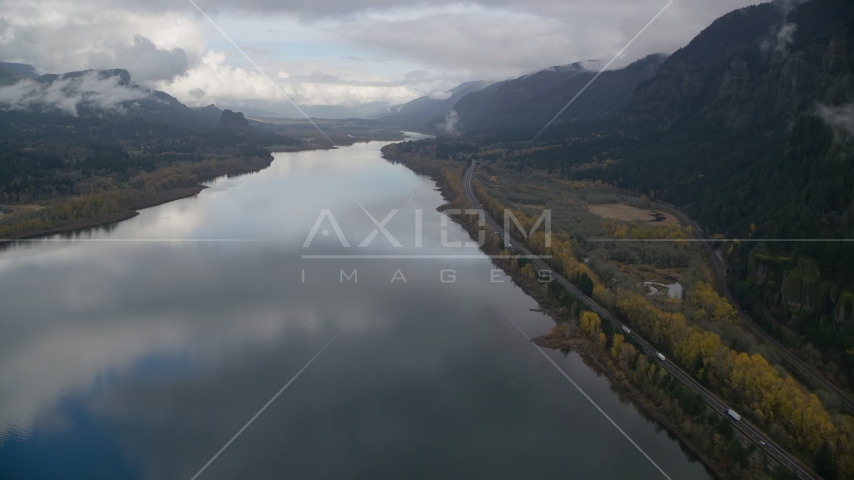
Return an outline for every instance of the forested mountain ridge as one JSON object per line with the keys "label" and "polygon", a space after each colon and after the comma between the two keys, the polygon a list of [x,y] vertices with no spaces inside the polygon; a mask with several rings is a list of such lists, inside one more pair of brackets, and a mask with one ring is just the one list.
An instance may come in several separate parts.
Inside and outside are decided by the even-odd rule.
{"label": "forested mountain ridge", "polygon": [[[753,50],[769,40],[774,26],[781,24],[783,17],[780,6],[771,3],[767,3],[734,11],[719,18],[695,37],[689,44],[673,53],[661,66],[654,77],[639,84],[630,103],[625,110],[623,117],[626,122],[654,122],[665,127],[680,113],[692,110],[718,97],[720,78],[735,54]],[[739,58],[737,67],[731,68],[727,80],[728,93],[744,93],[739,91],[744,79],[744,60]]]}
{"label": "forested mountain ridge", "polygon": [[[734,18],[740,22],[716,22],[664,63],[656,77],[639,86],[625,114],[621,132],[639,139],[629,150],[618,141],[612,142],[614,166],[583,174],[617,182],[621,186],[656,195],[684,207],[712,231],[732,237],[745,236],[754,224],[756,235],[789,238],[818,237],[847,227],[843,217],[854,199],[854,176],[850,175],[851,136],[843,121],[845,109],[854,99],[854,3],[837,0],[813,0],[798,7],[777,23],[766,29],[777,7],[769,3],[729,14],[720,20]],[[741,41],[721,49],[719,39],[741,38],[728,32],[734,25],[741,29],[766,31],[765,35],[745,35]],[[728,51],[730,56],[705,57],[705,51]],[[753,17],[755,27],[741,21]],[[779,42],[769,46],[769,39]]]}
{"label": "forested mountain ridge", "polygon": [[[596,73],[580,63],[548,68],[528,75],[498,83],[480,91],[466,95],[453,106],[458,115],[460,127],[465,132],[475,132],[511,128],[537,128],[543,125],[585,85]],[[654,54],[639,60],[622,69],[605,71],[563,115],[563,120],[613,116],[618,117],[632,97],[632,93],[637,85],[653,76],[667,56]],[[595,63],[589,66],[595,68]]]}
{"label": "forested mountain ridge", "polygon": [[846,54],[846,37],[841,28],[854,13],[854,3],[837,0],[812,0],[785,14],[781,4],[769,3],[744,8],[721,17],[663,63],[655,77],[639,85],[623,117],[627,123],[651,122],[662,128],[667,128],[671,122],[680,117],[702,116],[711,121],[722,121],[727,127],[737,127],[770,120],[781,114],[797,113],[812,106],[803,102],[833,102],[835,88],[846,88],[837,80]]}

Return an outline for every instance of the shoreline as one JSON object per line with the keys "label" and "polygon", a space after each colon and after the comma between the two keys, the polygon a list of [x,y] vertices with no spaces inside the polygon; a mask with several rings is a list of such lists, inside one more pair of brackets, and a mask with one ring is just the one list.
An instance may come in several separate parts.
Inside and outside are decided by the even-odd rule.
{"label": "shoreline", "polygon": [[116,212],[107,215],[77,220],[47,229],[27,232],[23,234],[0,238],[0,243],[10,243],[16,240],[32,239],[59,234],[71,234],[94,228],[109,226],[138,216],[140,210],[158,206],[178,200],[194,197],[209,187],[202,183],[215,180],[220,177],[232,177],[259,172],[269,167],[274,160],[273,153],[294,153],[302,151],[308,151],[332,149],[337,147],[314,145],[305,145],[291,149],[284,150],[278,149],[269,151],[269,156],[260,161],[261,157],[254,157],[239,165],[234,165],[220,170],[200,178],[196,185],[176,188],[154,194],[129,202],[124,211]]}
{"label": "shoreline", "polygon": [[194,197],[209,187],[203,184],[224,176],[232,177],[259,172],[269,167],[274,160],[273,153],[295,153],[305,151],[327,150],[375,141],[404,141],[409,137],[397,138],[399,135],[386,135],[395,139],[372,138],[349,138],[334,146],[317,144],[300,145],[274,149],[269,151],[269,156],[258,163],[252,161],[261,157],[255,157],[242,165],[231,166],[199,179],[196,185],[176,188],[145,197],[131,202],[126,206],[124,211],[116,212],[102,216],[77,220],[47,229],[27,232],[23,234],[0,238],[0,243],[9,243],[19,240],[31,239],[60,234],[72,234],[90,229],[112,225],[138,216],[140,210],[157,206],[181,199]]}
{"label": "shoreline", "polygon": [[201,183],[208,182],[224,176],[230,177],[259,172],[270,166],[274,159],[271,152],[268,158],[258,161],[262,157],[256,157],[242,164],[228,167],[217,171],[212,174],[201,177],[196,185],[176,188],[143,197],[130,202],[126,205],[124,210],[101,216],[77,220],[45,229],[27,232],[20,235],[15,235],[0,239],[0,242],[12,243],[16,240],[31,239],[59,234],[70,234],[94,228],[103,227],[131,219],[139,215],[140,210],[157,206],[181,199],[194,197],[209,187]]}
{"label": "shoreline", "polygon": [[[536,301],[540,310],[551,318],[555,325],[552,330],[529,340],[539,347],[560,350],[568,349],[577,352],[581,357],[594,363],[608,378],[612,386],[618,388],[632,403],[647,420],[651,419],[679,441],[681,448],[694,456],[691,460],[700,462],[712,478],[722,479],[731,478],[717,464],[689,441],[662,413],[657,410],[650,399],[636,389],[629,381],[621,379],[615,372],[623,373],[612,366],[609,358],[600,358],[590,339],[579,337],[567,337],[563,334],[561,321],[550,304],[551,299],[543,295],[530,285],[530,280],[522,276],[518,271],[511,268],[508,260],[492,258],[493,264],[504,272],[527,295]],[[465,229],[473,240],[477,240],[477,232],[471,225],[458,223]],[[482,246],[481,250],[489,256],[498,252],[489,253]],[[556,330],[560,330],[560,340],[556,339]]]}
{"label": "shoreline", "polygon": [[[652,401],[627,381],[617,378],[620,371],[607,366],[611,363],[607,358],[601,359],[588,339],[575,337],[567,338],[560,332],[562,338],[559,343],[550,341],[549,337],[554,335],[556,329],[561,329],[562,322],[550,304],[550,299],[528,284],[528,280],[512,268],[508,260],[492,258],[492,263],[503,271],[527,295],[536,301],[540,310],[551,318],[555,326],[552,330],[532,339],[531,342],[540,347],[560,350],[568,348],[577,352],[581,357],[594,363],[608,377],[610,384],[624,394],[647,420],[652,420],[678,440],[680,447],[691,456],[691,460],[700,462],[711,478],[724,479],[731,478],[721,466],[688,440],[686,436],[660,412],[655,407]],[[435,182],[446,203],[436,210],[441,211],[448,207],[454,201],[442,179],[437,178],[429,172],[420,172],[412,168],[405,161],[399,161],[416,174],[426,176]],[[472,240],[478,240],[478,227],[451,219],[466,231]],[[488,250],[488,244],[479,249],[487,255],[497,254]],[[384,155],[383,158],[389,161],[397,161]]]}
{"label": "shoreline", "polygon": [[94,228],[103,227],[131,219],[139,215],[140,210],[165,204],[173,201],[196,196],[209,187],[199,184],[195,186],[173,189],[129,205],[125,211],[89,219],[84,219],[41,231],[29,232],[21,236],[9,237],[1,240],[11,242],[15,240],[31,239],[58,234],[69,234]]}

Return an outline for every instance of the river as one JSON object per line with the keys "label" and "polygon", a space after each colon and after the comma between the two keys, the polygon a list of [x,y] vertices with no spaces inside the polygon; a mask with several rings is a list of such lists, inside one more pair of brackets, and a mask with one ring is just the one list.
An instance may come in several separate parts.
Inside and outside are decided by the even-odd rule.
{"label": "river", "polygon": [[[380,158],[381,141],[332,150],[276,154],[272,166],[255,174],[215,180],[200,195],[144,210],[137,217],[110,227],[9,245],[0,254],[0,479],[128,479],[333,478],[581,478],[586,479],[653,478],[710,478],[673,437],[649,419],[574,353],[546,352],[554,366],[526,339],[547,332],[554,323],[475,246],[444,247],[470,238],[454,223],[443,226],[436,208],[444,202],[432,181]],[[587,396],[574,387],[555,366],[563,370]]]}

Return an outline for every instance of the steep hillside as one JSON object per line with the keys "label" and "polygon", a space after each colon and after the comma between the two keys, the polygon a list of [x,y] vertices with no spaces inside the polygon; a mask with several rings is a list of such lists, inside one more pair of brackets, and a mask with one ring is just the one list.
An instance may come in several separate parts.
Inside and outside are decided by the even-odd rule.
{"label": "steep hillside", "polygon": [[[481,91],[463,97],[454,107],[458,115],[461,128],[468,132],[496,130],[511,128],[539,128],[555,115],[595,74],[579,63],[569,65],[553,67],[515,79],[501,82]],[[618,116],[631,99],[635,86],[653,76],[666,57],[662,55],[650,55],[622,69],[605,71],[561,117],[562,121],[585,118]]]}
{"label": "steep hillside", "polygon": [[[723,251],[733,266],[730,279],[746,310],[778,336],[844,385],[854,381],[854,293],[854,242],[803,240],[854,238],[854,2],[839,0],[812,0],[785,12],[778,3],[749,7],[723,16],[662,64],[657,75],[639,85],[618,127],[586,137],[567,137],[568,130],[556,126],[548,140],[536,148],[517,152],[522,163],[564,172],[572,178],[601,180],[675,204],[689,213],[709,235],[752,240],[723,244]],[[799,240],[756,242],[760,238]]]}
{"label": "steep hillside", "polygon": [[[614,155],[623,160],[597,175],[646,192],[652,191],[666,200],[685,206],[709,229],[731,236],[744,236],[752,223],[772,237],[819,237],[846,227],[841,216],[854,200],[854,177],[850,174],[851,132],[846,127],[844,114],[854,99],[854,4],[837,0],[813,0],[800,6],[768,28],[775,6],[759,5],[722,17],[662,65],[660,73],[640,86],[624,115],[623,131],[639,139],[629,150],[613,142]],[[739,38],[740,30],[765,30],[766,35],[745,34],[740,41],[722,46],[720,39]],[[780,31],[799,32],[803,34],[790,36],[788,41],[769,46],[768,39],[780,40]],[[726,51],[730,54],[709,58],[702,52]]]}
{"label": "steep hillside", "polygon": [[[714,101],[721,95],[740,93],[739,89],[744,87],[746,62],[756,60],[749,52],[756,54],[765,40],[772,40],[772,26],[781,25],[783,18],[782,10],[776,5],[769,3],[734,11],[714,21],[686,46],[678,50],[663,63],[655,76],[640,84],[625,112],[625,120],[629,122],[653,122],[666,125],[681,113],[692,111]],[[721,78],[731,62],[737,62],[729,67],[731,71],[724,92],[720,88]]]}
{"label": "steep hillside", "polygon": [[702,118],[736,128],[773,121],[783,115],[798,113],[810,108],[834,87],[827,82],[837,82],[846,53],[845,36],[839,29],[854,13],[854,3],[841,0],[811,0],[786,14],[781,4],[770,3],[749,7],[732,12],[718,19],[683,48],[674,53],[661,67],[656,76],[640,85],[624,114],[625,122],[638,124],[652,122],[659,128],[668,128],[675,119]]}

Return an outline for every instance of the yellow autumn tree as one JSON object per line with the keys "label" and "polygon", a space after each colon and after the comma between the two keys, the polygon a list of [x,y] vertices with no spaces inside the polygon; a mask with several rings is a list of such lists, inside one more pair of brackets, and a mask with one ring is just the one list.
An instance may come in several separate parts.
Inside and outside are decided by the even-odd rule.
{"label": "yellow autumn tree", "polygon": [[585,311],[580,315],[580,324],[583,331],[589,336],[593,338],[596,338],[601,330],[601,319],[595,312]]}
{"label": "yellow autumn tree", "polygon": [[695,309],[694,316],[695,320],[708,319],[715,321],[724,321],[729,323],[733,323],[737,321],[737,315],[735,310],[726,298],[722,297],[717,293],[712,285],[704,282],[699,282],[686,293],[686,303],[690,306]]}
{"label": "yellow autumn tree", "polygon": [[623,343],[625,337],[621,334],[618,333],[613,336],[612,343],[611,352],[614,357],[618,356],[620,349],[620,347]]}
{"label": "yellow autumn tree", "polygon": [[773,422],[783,426],[798,446],[811,451],[816,450],[823,440],[833,435],[835,428],[830,415],[816,396],[808,391],[790,376],[783,377],[759,352],[752,355],[730,349],[721,343],[720,337],[713,332],[703,331],[698,326],[687,326],[683,315],[660,311],[641,295],[632,292],[620,291],[618,295],[617,308],[629,321],[631,325],[658,345],[666,345],[677,361],[691,368],[700,362],[699,369],[691,373],[706,376],[712,385],[730,394],[730,400],[737,405],[746,408],[752,416],[767,425]]}

